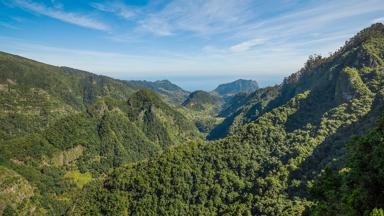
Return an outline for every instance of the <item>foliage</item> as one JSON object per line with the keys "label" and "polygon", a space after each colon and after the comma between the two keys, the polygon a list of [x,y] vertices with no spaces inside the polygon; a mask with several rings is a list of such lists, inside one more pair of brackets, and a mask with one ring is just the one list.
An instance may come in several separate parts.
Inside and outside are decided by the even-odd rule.
{"label": "foliage", "polygon": [[19,175],[15,172],[0,165],[0,214],[7,215],[16,215],[14,208],[16,208],[24,202],[25,203],[33,194],[33,189],[30,185],[26,179]]}
{"label": "foliage", "polygon": [[210,132],[207,138],[210,140],[214,140],[225,137],[234,131],[237,127],[255,120],[261,115],[266,112],[271,110],[272,106],[267,106],[277,95],[279,91],[280,87],[278,86],[273,86],[259,89],[251,94],[246,96],[236,95],[224,105],[224,109],[220,111],[220,116],[226,117],[222,122],[214,127]]}
{"label": "foliage", "polygon": [[222,102],[222,99],[218,96],[209,93],[204,91],[198,90],[199,91],[192,92],[188,97],[182,104],[183,106],[196,111],[200,111],[204,110],[208,106],[213,106],[217,107],[217,109],[221,106]]}
{"label": "foliage", "polygon": [[[371,121],[379,116],[384,105],[380,76],[365,76],[366,67],[379,72],[381,66],[369,65],[355,53],[370,41],[366,39],[354,44],[355,50],[346,49],[328,58],[313,58],[303,70],[287,79],[281,86],[257,91],[261,101],[255,100],[261,108],[249,111],[247,116],[254,115],[254,119],[246,123],[240,123],[233,131],[231,135],[221,140],[207,143],[193,143],[169,149],[162,154],[150,160],[124,166],[115,170],[102,182],[85,188],[85,193],[75,202],[76,208],[70,214],[147,215],[201,214],[206,215],[299,215],[310,212],[306,211],[318,203],[309,197],[309,191],[313,186],[316,177],[329,163],[334,162],[336,167],[343,167],[345,163],[345,143],[352,134],[363,134],[375,124]],[[365,161],[364,168],[372,165],[373,171],[380,173],[381,166],[376,157],[368,158],[359,153],[360,161]],[[360,191],[348,195],[362,194],[366,198],[373,195],[370,189],[355,187]],[[338,177],[331,177],[326,187],[332,188],[337,181]],[[368,176],[375,176],[370,173],[362,176],[360,171],[354,176],[364,179]],[[381,184],[374,181],[369,187]],[[379,146],[378,155],[384,149]],[[334,195],[335,191],[330,190],[328,194]],[[377,206],[366,209],[370,212]],[[371,55],[366,51],[365,56]]]}
{"label": "foliage", "polygon": [[78,172],[80,171],[69,171],[63,176],[66,178],[68,178],[75,182],[78,187],[81,188],[86,184],[92,180],[92,176],[89,172],[83,173]]}
{"label": "foliage", "polygon": [[[62,215],[70,206],[71,200],[75,198],[83,186],[93,178],[99,178],[110,172],[110,170],[121,165],[147,159],[156,155],[170,146],[184,143],[188,140],[199,139],[199,134],[193,124],[181,114],[165,103],[156,94],[146,90],[137,91],[134,87],[125,82],[69,68],[52,66],[4,53],[0,53],[0,166],[17,174],[26,181],[25,185],[30,185],[35,192],[25,196],[25,201],[16,204],[6,208],[7,213],[14,211],[18,214],[29,215],[28,210],[35,209],[34,214]],[[13,189],[1,184],[0,190],[14,190],[15,196],[23,193],[23,186],[16,185]],[[137,118],[143,113],[148,114],[144,121]],[[5,173],[1,173],[0,178],[9,175]]]}
{"label": "foliage", "polygon": [[313,207],[313,213],[317,215],[378,215],[383,214],[383,211],[375,208],[384,208],[384,198],[383,196],[384,186],[383,182],[384,178],[384,161],[382,157],[384,149],[384,115],[378,128],[359,138],[355,138],[348,144],[348,161],[346,165],[338,171],[334,171],[329,168],[324,171],[312,191],[314,199],[318,200],[317,205]]}
{"label": "foliage", "polygon": [[177,105],[181,104],[188,96],[189,92],[183,89],[167,80],[161,80],[153,82],[147,81],[125,81],[130,85],[140,89],[149,89],[159,94],[163,97],[165,101],[169,102],[170,104]]}
{"label": "foliage", "polygon": [[[203,142],[190,119],[214,109],[218,102],[211,94],[197,92],[187,104],[203,104],[203,109],[192,112],[183,108],[178,111],[162,101],[156,93],[143,89],[136,92],[127,83],[68,68],[59,68],[4,54],[0,54],[0,91],[4,109],[0,112],[1,122],[0,165],[5,168],[0,179],[15,179],[25,188],[34,188],[33,194],[13,206],[7,203],[2,207],[7,214],[33,214],[27,209],[35,209],[35,215],[201,215],[283,215],[320,214],[381,214],[384,198],[375,191],[382,191],[383,124],[376,130],[367,134],[384,108],[384,72],[382,62],[383,51],[381,42],[384,37],[384,26],[376,24],[358,34],[341,49],[329,57],[312,57],[301,70],[287,78],[281,85],[257,90],[227,110],[228,117],[222,122],[225,138],[215,141]],[[347,148],[345,143],[353,135],[364,137],[356,138]],[[202,118],[202,127],[209,126],[209,118]],[[0,191],[10,191],[8,182]],[[35,99],[28,99],[35,94]]]}
{"label": "foliage", "polygon": [[222,97],[226,100],[230,100],[232,96],[233,96],[240,93],[251,93],[258,89],[258,83],[253,80],[249,80],[239,79],[237,80],[232,82],[219,85],[216,89],[213,90],[213,93],[218,95]]}

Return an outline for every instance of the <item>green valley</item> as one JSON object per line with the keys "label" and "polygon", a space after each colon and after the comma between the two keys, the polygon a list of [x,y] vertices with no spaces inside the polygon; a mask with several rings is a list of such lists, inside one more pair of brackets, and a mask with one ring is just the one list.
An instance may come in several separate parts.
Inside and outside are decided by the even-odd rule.
{"label": "green valley", "polygon": [[[223,139],[211,142],[196,142],[170,149],[153,159],[139,163],[127,165],[114,170],[105,180],[89,185],[81,198],[75,202],[75,207],[69,214],[152,215],[186,215],[190,214],[217,215],[296,215],[315,214],[344,215],[347,209],[352,215],[381,213],[383,207],[379,196],[374,196],[370,190],[383,191],[381,184],[375,184],[380,178],[381,160],[377,156],[382,149],[383,138],[381,131],[382,122],[378,121],[384,110],[383,91],[383,54],[382,43],[384,36],[384,24],[375,24],[361,32],[347,42],[345,46],[327,58],[312,55],[301,70],[287,78],[280,86],[258,90],[245,101],[233,115],[244,120],[238,120],[230,135]],[[357,141],[349,154],[346,145],[352,136],[365,136]],[[357,195],[349,195],[348,188],[360,182],[366,183],[354,189]],[[372,172],[364,176],[370,181],[366,181],[356,173]],[[333,191],[342,191],[340,200]],[[328,169],[339,170],[339,174],[332,174]],[[358,151],[369,151],[362,155]],[[334,182],[327,179],[341,179]],[[346,177],[337,177],[345,173]],[[340,201],[344,206],[336,205]]]}
{"label": "green valley", "polygon": [[151,82],[147,81],[120,80],[67,67],[54,66],[4,52],[0,52],[0,215],[378,215],[384,215],[384,76],[384,24],[376,23],[362,30],[329,56],[311,55],[300,70],[285,78],[281,84],[260,88],[256,81],[240,79],[230,83],[222,84],[212,91],[199,90],[190,93],[167,80]]}

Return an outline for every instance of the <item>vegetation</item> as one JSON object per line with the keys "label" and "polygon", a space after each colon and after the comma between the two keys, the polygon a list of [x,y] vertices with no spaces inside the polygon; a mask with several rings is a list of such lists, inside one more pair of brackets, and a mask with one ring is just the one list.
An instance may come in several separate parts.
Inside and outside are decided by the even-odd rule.
{"label": "vegetation", "polygon": [[92,176],[89,172],[83,173],[78,172],[80,171],[68,171],[64,176],[65,178],[69,178],[70,180],[74,181],[76,185],[80,188],[81,188],[86,184],[92,180]]}
{"label": "vegetation", "polygon": [[15,209],[21,204],[25,205],[19,210],[26,213],[26,212],[30,211],[31,206],[28,205],[28,200],[33,194],[33,189],[26,179],[21,176],[15,172],[0,165],[0,214],[2,211],[5,216],[7,212],[16,212]]}
{"label": "vegetation", "polygon": [[224,108],[220,111],[219,116],[227,117],[221,123],[217,125],[212,129],[207,137],[209,140],[213,140],[225,137],[234,131],[238,127],[246,123],[253,121],[262,114],[266,112],[271,110],[272,106],[266,106],[274,99],[275,99],[280,90],[280,86],[275,86],[273,87],[269,87],[256,90],[254,93],[248,95],[240,94],[236,95],[228,102],[224,104]]}
{"label": "vegetation", "polygon": [[[376,24],[359,33],[343,47],[329,57],[311,56],[302,69],[285,79],[281,85],[259,89],[252,93],[234,96],[230,104],[224,105],[220,115],[224,119],[208,136],[212,139],[222,138],[215,141],[203,141],[190,119],[195,118],[202,113],[203,120],[212,115],[221,99],[206,92],[193,92],[186,101],[184,108],[175,108],[162,101],[158,95],[147,89],[136,89],[127,83],[66,68],[59,68],[4,54],[1,55],[2,66],[0,81],[1,118],[0,163],[0,196],[8,196],[12,202],[0,202],[2,214],[41,215],[278,215],[378,215],[383,213],[383,161],[384,120],[377,121],[384,111],[384,79],[383,50],[384,25]],[[207,132],[221,120],[213,116],[211,125],[207,122],[202,123],[200,130]],[[49,84],[38,79],[42,77],[38,71],[48,76]]]}
{"label": "vegetation", "polygon": [[147,81],[126,81],[128,84],[140,89],[144,88],[145,89],[149,89],[163,96],[164,100],[168,102],[173,105],[177,105],[182,104],[183,101],[185,101],[189,94],[189,92],[183,89],[167,80],[160,80],[158,81],[153,82]]}
{"label": "vegetation", "polygon": [[[344,167],[347,161],[345,144],[353,134],[362,135],[375,125],[375,121],[384,109],[382,77],[383,65],[368,64],[366,59],[357,58],[355,52],[361,48],[365,56],[371,56],[370,50],[364,49],[371,37],[384,37],[384,26],[378,29],[374,26],[363,32],[373,32],[365,35],[365,39],[354,44],[354,49],[345,49],[327,58],[312,57],[302,70],[288,78],[281,86],[264,90],[257,93],[267,92],[254,120],[239,125],[230,136],[218,141],[206,143],[194,143],[170,149],[157,157],[144,162],[133,164],[119,168],[109,175],[106,180],[85,188],[86,192],[76,203],[75,209],[69,214],[85,214],[135,215],[139,214],[154,215],[176,214],[277,215],[297,215],[316,212],[316,205],[321,209],[321,202],[311,196],[312,188],[318,184],[318,176],[330,164],[334,164],[333,168]],[[383,179],[380,174],[381,161],[374,156],[363,156],[359,153],[360,161],[365,161],[361,169],[367,170],[366,166],[372,166],[372,172],[378,173],[378,179],[371,183],[357,179],[375,188],[381,185],[374,183]],[[359,199],[375,197],[369,188],[363,185],[353,194],[362,194]],[[379,214],[382,207],[379,196],[377,202],[373,202],[365,209],[373,214]],[[379,73],[367,77],[367,67]],[[362,177],[360,170],[356,176],[365,180],[366,176],[376,176],[368,173]],[[377,155],[380,155],[382,145],[378,145]],[[378,141],[383,140],[380,136],[373,135]],[[356,147],[368,152],[369,148]]]}
{"label": "vegetation", "polygon": [[253,80],[249,80],[239,79],[237,80],[232,82],[219,85],[214,91],[213,89],[213,93],[218,95],[222,97],[226,100],[228,100],[233,96],[240,93],[251,93],[258,89],[258,83]]}
{"label": "vegetation", "polygon": [[199,90],[199,91],[192,92],[188,97],[183,103],[182,105],[185,107],[189,108],[196,111],[201,111],[207,109],[208,106],[212,107],[212,109],[217,109],[213,112],[220,110],[219,109],[222,103],[221,98],[204,91]]}
{"label": "vegetation", "polygon": [[0,189],[6,191],[15,190],[15,196],[25,196],[21,201],[1,204],[0,211],[11,212],[28,215],[29,209],[34,209],[34,214],[62,215],[70,207],[71,201],[80,192],[81,188],[93,178],[101,178],[112,169],[121,165],[153,157],[170,146],[183,144],[189,140],[199,139],[198,131],[188,119],[161,100],[159,96],[147,90],[139,90],[125,82],[68,68],[55,67],[1,52],[0,59],[0,99],[1,103],[0,118],[0,166],[9,171],[1,173],[0,177],[8,178],[10,172],[17,174],[23,179],[33,193],[22,195],[25,187],[17,185],[11,186],[1,185]]}
{"label": "vegetation", "polygon": [[316,205],[311,209],[314,215],[383,215],[384,200],[383,193],[384,189],[383,178],[384,161],[382,157],[384,148],[384,114],[378,127],[362,137],[355,137],[349,142],[348,146],[347,163],[342,167],[337,170],[333,170],[328,167],[321,174],[318,181],[312,190],[313,199],[317,200]]}

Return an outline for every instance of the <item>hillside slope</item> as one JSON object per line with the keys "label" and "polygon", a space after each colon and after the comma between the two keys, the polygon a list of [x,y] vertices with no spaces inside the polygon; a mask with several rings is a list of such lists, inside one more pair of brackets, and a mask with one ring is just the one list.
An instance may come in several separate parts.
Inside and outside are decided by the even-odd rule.
{"label": "hillside slope", "polygon": [[192,92],[183,103],[181,108],[178,110],[190,119],[193,120],[196,126],[202,134],[207,134],[216,125],[222,120],[217,117],[217,113],[221,110],[223,103],[223,99],[219,96],[210,93],[205,91],[197,90],[199,91]]}
{"label": "hillside slope", "polygon": [[384,197],[382,192],[384,188],[383,182],[384,176],[383,177],[384,162],[382,155],[384,148],[384,114],[379,122],[378,127],[368,133],[362,137],[352,139],[347,146],[347,160],[346,165],[335,170],[331,170],[330,166],[326,168],[319,178],[319,180],[311,191],[312,199],[316,200],[317,204],[311,208],[311,213],[317,215],[383,215]]}
{"label": "hillside slope", "polygon": [[52,66],[17,56],[1,52],[0,55],[0,102],[0,140],[11,138],[16,136],[38,131],[45,128],[56,120],[66,116],[86,110],[87,106],[91,105],[100,97],[108,96],[117,99],[125,99],[137,90],[121,81],[87,72],[69,68]]}
{"label": "hillside slope", "polygon": [[206,110],[211,108],[214,109],[219,109],[220,105],[222,104],[222,100],[220,97],[216,96],[204,91],[200,90],[197,91],[193,92],[192,92],[183,103],[182,105],[185,107],[198,111]]}
{"label": "hillside slope", "polygon": [[224,98],[225,99],[229,98],[237,94],[242,93],[251,93],[258,89],[258,84],[256,81],[252,80],[239,79],[229,83],[221,84],[215,89],[211,92],[218,95]]}
{"label": "hillside slope", "polygon": [[226,136],[231,133],[237,128],[241,126],[254,120],[263,113],[271,110],[275,106],[267,106],[272,100],[276,98],[281,86],[273,86],[259,89],[252,93],[248,95],[240,94],[236,95],[228,102],[224,105],[224,109],[220,111],[219,115],[225,118],[221,123],[217,125],[212,129],[207,137],[210,140],[215,140]]}
{"label": "hillside slope", "polygon": [[[282,85],[272,89],[273,93],[266,97],[259,95],[255,103],[262,102],[251,119],[235,128],[229,137],[215,142],[198,143],[171,149],[155,159],[119,168],[104,181],[89,185],[81,198],[76,201],[70,214],[124,214],[133,215],[142,214],[149,215],[164,214],[249,215],[301,215],[312,206],[317,205],[317,200],[312,198],[310,191],[317,177],[328,164],[332,163],[334,170],[346,164],[346,143],[352,135],[365,135],[370,128],[375,126],[378,118],[384,111],[384,24],[375,24],[359,33],[342,48],[327,58],[311,57],[302,69],[285,80]],[[380,209],[384,206],[374,206]]]}
{"label": "hillside slope", "polygon": [[[383,48],[381,30],[383,24],[379,23],[364,31],[361,32],[349,41],[329,58],[323,58],[317,55],[311,56],[302,69],[288,77],[278,86],[263,88],[258,90],[249,96],[242,106],[241,106],[223,121],[223,123],[216,126],[209,135],[209,139],[214,139],[223,138],[235,130],[238,126],[252,121],[262,114],[271,110],[285,103],[296,94],[309,89],[319,89],[323,87],[324,91],[316,90],[321,94],[331,93],[329,100],[342,100],[339,92],[334,92],[335,90],[340,91],[336,85],[334,77],[335,71],[341,70],[346,67],[356,68],[364,81],[375,76],[377,81],[381,69],[380,67],[383,63],[383,54],[381,53]],[[326,109],[329,107],[320,107],[315,104],[313,114],[319,109]],[[374,83],[370,82],[370,88],[377,88]],[[331,94],[338,94],[339,99],[335,99],[335,95]],[[303,116],[303,119],[312,118],[308,116]],[[348,96],[347,92],[344,96]]]}
{"label": "hillside slope", "polygon": [[190,93],[187,91],[174,84],[167,80],[161,80],[153,82],[147,81],[140,81],[133,80],[129,81],[126,81],[128,84],[137,88],[142,88],[149,89],[159,94],[164,97],[165,100],[171,103],[176,104],[182,104],[183,101],[187,98]]}
{"label": "hillside slope", "polygon": [[[0,99],[1,103],[0,118],[0,165],[5,171],[0,173],[0,179],[12,179],[6,176],[20,176],[21,186],[4,184],[0,185],[0,191],[14,190],[14,197],[24,196],[13,203],[0,203],[0,211],[28,212],[33,208],[36,214],[62,215],[83,186],[94,179],[102,177],[116,167],[155,156],[171,146],[187,143],[200,138],[198,131],[188,119],[161,100],[160,96],[148,90],[138,90],[122,81],[73,69],[48,65],[5,53],[0,54]],[[33,187],[33,192],[23,196],[24,191]]]}

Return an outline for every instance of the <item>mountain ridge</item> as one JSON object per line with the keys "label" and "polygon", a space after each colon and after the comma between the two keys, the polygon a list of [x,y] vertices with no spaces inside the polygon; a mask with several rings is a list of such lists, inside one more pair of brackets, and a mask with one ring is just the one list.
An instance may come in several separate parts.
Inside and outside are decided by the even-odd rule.
{"label": "mountain ridge", "polygon": [[196,110],[204,110],[205,108],[205,106],[215,106],[218,105],[219,107],[222,102],[220,97],[213,95],[210,93],[202,90],[198,90],[193,92],[192,92],[182,104],[185,108],[186,107]]}
{"label": "mountain ridge", "polygon": [[[311,215],[366,215],[383,212],[383,201],[374,193],[384,190],[382,183],[383,122],[384,96],[384,24],[374,24],[358,33],[342,47],[328,57],[312,55],[300,70],[290,75],[279,85],[258,89],[253,92],[231,95],[226,105],[208,114],[222,97],[203,91],[194,92],[186,105],[208,105],[196,110],[173,105],[162,100],[162,96],[147,88],[138,88],[124,81],[96,75],[70,68],[53,66],[0,52],[0,191],[10,200],[0,201],[0,211],[5,214],[40,215]],[[204,141],[191,120],[203,114],[212,117],[209,123],[203,122],[200,130],[216,141]],[[168,81],[159,81],[155,86],[170,85]],[[212,131],[211,125],[217,125]],[[223,119],[221,124],[217,118]]]}
{"label": "mountain ridge", "polygon": [[[358,35],[364,35],[364,39],[356,43],[350,43],[329,57],[311,56],[300,71],[291,75],[281,85],[267,89],[259,89],[248,101],[253,100],[246,109],[239,108],[236,121],[243,121],[227,137],[214,142],[198,143],[173,149],[150,161],[120,168],[101,185],[94,185],[77,203],[78,208],[72,211],[77,214],[97,211],[107,205],[109,213],[116,214],[124,212],[128,214],[186,214],[190,213],[203,214],[256,215],[305,215],[307,210],[318,205],[316,197],[312,197],[309,192],[323,170],[328,164],[332,164],[336,172],[348,172],[341,169],[346,166],[346,143],[353,134],[362,135],[375,126],[377,118],[383,113],[384,101],[384,67],[381,60],[384,50],[381,43],[384,39],[384,27],[381,23],[362,30]],[[360,198],[357,192],[346,204],[352,211],[369,213],[374,210],[357,205]],[[97,198],[101,196],[114,197],[118,201],[98,203]],[[319,207],[323,214],[334,215],[328,209]],[[144,207],[149,205],[156,206],[150,210]],[[335,211],[336,215],[342,215],[343,211]],[[248,113],[254,115],[250,118],[245,117]],[[333,192],[324,191],[328,195]],[[384,206],[373,206],[379,208]]]}
{"label": "mountain ridge", "polygon": [[[192,122],[162,100],[160,96],[150,90],[137,89],[123,81],[67,67],[57,67],[10,54],[0,53],[0,60],[0,136],[0,167],[4,167],[0,175],[6,179],[20,179],[21,183],[14,185],[2,182],[0,186],[0,191],[10,191],[17,187],[26,191],[32,186],[34,193],[25,196],[25,199],[15,199],[14,203],[0,202],[0,211],[16,211],[28,215],[33,211],[37,214],[63,215],[70,204],[70,200],[74,199],[86,183],[104,176],[114,168],[127,163],[132,163],[154,157],[166,149],[200,139],[200,135]],[[20,177],[14,177],[13,172],[17,173]],[[21,197],[26,192],[20,191]]]}
{"label": "mountain ridge", "polygon": [[127,83],[138,88],[147,88],[152,90],[163,96],[167,100],[172,103],[177,104],[181,104],[187,97],[190,93],[190,92],[185,90],[173,83],[168,80],[158,80],[153,82],[142,80],[129,80],[125,82]]}
{"label": "mountain ridge", "polygon": [[239,79],[236,80],[231,82],[218,85],[211,93],[219,95],[225,99],[226,99],[239,93],[249,93],[253,92],[259,88],[257,81],[253,80]]}

